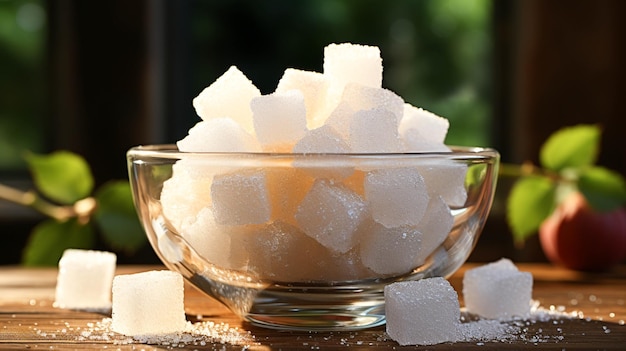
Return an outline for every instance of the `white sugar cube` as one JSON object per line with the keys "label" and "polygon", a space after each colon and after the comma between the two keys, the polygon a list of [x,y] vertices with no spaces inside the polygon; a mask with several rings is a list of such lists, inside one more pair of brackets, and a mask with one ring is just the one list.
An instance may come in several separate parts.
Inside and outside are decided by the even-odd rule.
{"label": "white sugar cube", "polygon": [[468,169],[467,165],[445,160],[434,160],[422,163],[416,167],[428,186],[428,191],[431,196],[441,196],[444,201],[451,207],[460,207],[464,205],[467,198],[467,191],[465,185],[465,181]]}
{"label": "white sugar cube", "polygon": [[[344,139],[330,126],[324,124],[324,126],[308,131],[302,139],[296,143],[293,149],[294,153],[308,154],[317,153],[346,154],[350,152],[350,148]],[[354,172],[354,168],[337,165],[332,165],[327,163],[321,164],[317,167],[312,166],[311,158],[299,159],[294,160],[294,167],[301,168],[314,177],[322,178],[342,179],[348,176]]]}
{"label": "white sugar cube", "polygon": [[432,254],[435,250],[438,247],[444,242],[453,226],[454,222],[454,218],[449,208],[440,196],[431,196],[426,210],[422,219],[416,228],[422,235],[422,240],[416,260],[417,265],[423,264],[428,256]]}
{"label": "white sugar cube", "polygon": [[324,74],[330,77],[338,82],[338,84],[344,85],[349,82],[355,82],[364,85],[374,87],[382,87],[382,74],[383,70],[382,61],[379,48],[374,46],[370,46],[346,43],[342,44],[330,44],[324,48],[324,59],[323,68]]}
{"label": "white sugar cube", "polygon": [[468,312],[492,319],[508,319],[516,317],[523,317],[529,314],[532,295],[533,276],[528,272],[520,272],[517,268],[509,259],[504,258],[498,261],[483,265],[466,271],[463,278],[463,293],[465,305]]}
{"label": "white sugar cube", "polygon": [[259,141],[265,150],[270,151],[279,151],[290,152],[292,147],[299,139],[303,137],[307,129],[306,124],[306,112],[303,93],[298,90],[291,90],[284,92],[278,92],[271,94],[262,96],[252,99],[250,105],[253,112],[253,121],[256,134]]}
{"label": "white sugar cube", "polygon": [[183,139],[177,142],[178,150],[186,152],[251,152],[260,151],[261,147],[256,139],[232,119],[225,117],[219,117],[213,119],[199,122],[189,130],[188,135]]}
{"label": "white sugar cube", "polygon": [[216,224],[212,210],[208,207],[202,209],[194,220],[183,224],[181,231],[183,237],[199,255],[211,263],[221,267],[229,267],[228,262],[229,262],[231,246],[231,238],[225,230]]}
{"label": "white sugar cube", "polygon": [[387,228],[373,221],[367,227],[361,226],[359,238],[359,245],[361,260],[366,267],[379,274],[388,275],[406,273],[416,267],[416,259],[419,253],[423,234],[414,228],[408,226],[393,228]]}
{"label": "white sugar cube", "polygon": [[330,127],[334,130],[341,136],[343,140],[348,141],[350,137],[350,126],[354,117],[355,112],[350,106],[347,102],[340,102],[337,106],[330,114],[326,120],[325,125]]}
{"label": "white sugar cube", "polygon": [[307,234],[331,250],[342,253],[346,252],[354,246],[354,233],[361,222],[367,209],[365,203],[358,194],[342,185],[335,184],[323,179],[318,179],[314,184],[299,206],[295,216],[300,228]]}
{"label": "white sugar cube", "polygon": [[108,309],[111,305],[111,287],[116,265],[116,255],[110,252],[75,249],[66,249],[58,263],[58,273],[55,294],[55,306],[60,308],[81,309]]}
{"label": "white sugar cube", "polygon": [[194,220],[197,214],[204,208],[211,205],[211,194],[212,176],[210,173],[201,175],[197,173],[198,169],[195,167],[193,162],[189,163],[184,160],[179,160],[173,166],[172,173],[172,177],[164,182],[160,197],[161,204],[164,216],[179,233],[183,225],[187,221]]}
{"label": "white sugar cube", "polygon": [[400,136],[401,141],[405,152],[415,153],[432,152],[451,152],[451,149],[443,143],[430,141],[422,135],[421,132],[416,129],[410,129],[405,131],[403,135]]}
{"label": "white sugar cube", "polygon": [[399,133],[403,138],[409,130],[416,130],[426,140],[435,143],[444,143],[449,127],[449,121],[446,119],[426,110],[404,103],[404,113],[399,125]]}
{"label": "white sugar cube", "polygon": [[460,327],[460,307],[457,293],[446,279],[439,277],[415,281],[399,282],[388,285],[384,288],[386,322],[386,328],[387,334],[401,345],[432,345],[447,342],[455,342],[461,340]]}
{"label": "white sugar cube", "polygon": [[269,220],[271,211],[266,183],[266,176],[264,172],[260,170],[258,171],[238,172],[230,174],[218,175],[214,177],[211,189],[211,197],[213,201],[213,207],[216,223],[223,225],[261,224]]}
{"label": "white sugar cube", "polygon": [[329,78],[321,73],[288,68],[285,71],[276,88],[276,92],[284,92],[295,89],[301,91],[304,97],[306,111],[307,127],[311,130],[322,125],[330,113],[329,109],[332,107],[327,95],[330,84]]}
{"label": "white sugar cube", "polygon": [[165,271],[153,271],[124,275],[119,275],[114,278],[112,290],[113,297],[112,308],[112,320],[111,329],[115,332],[130,336],[140,336],[166,334],[184,331],[187,324],[184,308],[184,284],[182,276],[177,272]]}
{"label": "white sugar cube", "polygon": [[345,88],[341,97],[341,103],[347,103],[354,111],[376,109],[383,109],[391,112],[395,118],[394,122],[397,129],[403,117],[405,106],[404,100],[399,96],[390,90],[382,88],[375,88],[352,83],[345,86]]}
{"label": "white sugar cube", "polygon": [[427,208],[430,198],[427,192],[426,185],[421,175],[417,172],[415,168],[397,168],[393,169],[383,169],[372,171],[366,175],[364,185],[365,197],[369,204],[373,219],[378,222],[389,228],[410,225],[417,225],[422,219]]}
{"label": "white sugar cube", "polygon": [[350,129],[349,144],[353,152],[360,153],[373,153],[396,152],[401,151],[401,145],[397,130],[397,126],[395,118],[393,114],[387,110],[376,108],[369,110],[362,110],[355,113],[350,125]]}
{"label": "white sugar cube", "polygon": [[208,120],[220,117],[227,117],[231,118],[235,121],[249,133],[253,133],[252,112],[250,108],[250,101],[254,98],[261,95],[260,91],[254,85],[237,67],[231,66],[227,71],[209,86],[202,91],[197,97],[193,99],[193,105],[198,115],[204,120]]}

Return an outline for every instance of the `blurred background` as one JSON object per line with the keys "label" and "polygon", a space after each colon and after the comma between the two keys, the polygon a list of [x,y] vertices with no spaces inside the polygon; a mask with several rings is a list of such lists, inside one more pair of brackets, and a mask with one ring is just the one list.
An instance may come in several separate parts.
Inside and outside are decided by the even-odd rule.
{"label": "blurred background", "polygon": [[[286,67],[322,71],[323,48],[330,43],[348,42],[379,46],[384,59],[384,86],[402,96],[406,101],[449,118],[451,125],[447,144],[495,147],[506,163],[536,162],[540,145],[554,130],[580,123],[599,123],[604,129],[599,163],[626,175],[626,148],[623,143],[626,121],[622,104],[626,94],[626,23],[621,19],[626,11],[626,2],[615,0],[542,1],[538,0],[301,0],[297,1],[209,0],[111,0],[103,2],[72,0],[0,0],[0,182],[23,190],[33,187],[22,154],[26,150],[44,154],[64,148],[87,158],[98,184],[127,177],[125,154],[130,147],[141,144],[172,143],[184,137],[186,131],[198,121],[190,101],[232,65],[238,66],[264,94],[272,92]],[[536,240],[530,239],[524,248],[515,248],[504,218],[504,201],[511,183],[504,179],[499,183],[495,205],[471,261],[490,261],[505,256],[521,261],[544,260]],[[17,264],[32,227],[43,218],[36,212],[0,200],[0,264]],[[122,258],[121,262],[157,262],[147,245],[144,251]]]}

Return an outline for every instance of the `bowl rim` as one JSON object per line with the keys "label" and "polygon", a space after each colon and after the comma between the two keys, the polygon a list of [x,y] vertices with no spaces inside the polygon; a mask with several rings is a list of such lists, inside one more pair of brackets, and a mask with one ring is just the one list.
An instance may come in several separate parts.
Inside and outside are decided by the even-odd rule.
{"label": "bowl rim", "polygon": [[313,158],[364,158],[368,159],[375,158],[410,158],[414,157],[454,159],[490,159],[499,158],[499,153],[496,149],[489,147],[461,146],[446,145],[452,151],[420,152],[395,152],[373,153],[296,153],[274,152],[187,152],[179,151],[175,144],[151,144],[131,147],[127,152],[127,158],[157,158],[170,159],[216,157],[234,157],[232,156],[251,158]]}

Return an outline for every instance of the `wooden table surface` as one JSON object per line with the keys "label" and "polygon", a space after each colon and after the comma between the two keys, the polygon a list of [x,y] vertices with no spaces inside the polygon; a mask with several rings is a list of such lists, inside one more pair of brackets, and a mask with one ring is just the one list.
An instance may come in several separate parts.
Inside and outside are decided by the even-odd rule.
{"label": "wooden table surface", "polygon": [[[626,350],[626,266],[621,266],[609,273],[586,274],[569,271],[545,264],[518,264],[520,270],[533,272],[534,280],[533,298],[546,310],[552,309],[578,315],[574,318],[520,321],[521,334],[508,341],[477,341],[458,343],[448,343],[431,346],[401,346],[385,337],[384,327],[348,332],[293,332],[264,329],[242,322],[225,308],[191,287],[185,288],[185,304],[188,321],[195,323],[211,322],[237,329],[233,332],[241,337],[239,344],[229,343],[227,339],[219,339],[215,342],[188,342],[169,345],[148,345],[117,338],[104,338],[92,331],[110,316],[99,313],[58,309],[52,306],[57,273],[56,269],[31,269],[19,267],[0,267],[0,349],[61,350],[101,349],[126,350],[163,350],[167,349],[196,350],[399,350],[409,349],[432,350],[468,349],[487,350]],[[466,265],[449,279],[461,297],[463,272],[472,265]],[[150,266],[118,266],[118,274],[129,273],[162,268]]]}

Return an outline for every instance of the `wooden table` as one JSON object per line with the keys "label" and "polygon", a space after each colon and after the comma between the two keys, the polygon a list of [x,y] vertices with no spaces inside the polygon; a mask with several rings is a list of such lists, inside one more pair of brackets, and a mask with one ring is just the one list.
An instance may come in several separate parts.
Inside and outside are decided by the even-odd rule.
{"label": "wooden table", "polygon": [[[216,343],[189,343],[170,345],[122,344],[118,341],[91,337],[92,333],[84,333],[108,317],[102,314],[59,309],[52,306],[57,269],[32,269],[17,267],[0,267],[0,349],[62,350],[68,349],[159,350],[169,349],[196,350],[383,350],[419,349],[424,350],[476,349],[515,350],[626,350],[626,266],[619,267],[610,273],[596,274],[584,274],[570,271],[543,264],[519,264],[520,270],[533,272],[534,280],[533,296],[543,308],[561,310],[570,313],[578,311],[580,317],[568,319],[553,319],[542,321],[522,322],[522,334],[509,341],[501,341],[450,343],[431,346],[401,346],[385,337],[385,328],[381,327],[355,332],[286,332],[260,328],[242,322],[225,308],[191,287],[186,287],[185,302],[187,317],[191,322],[208,321],[227,324],[249,339],[239,345]],[[463,272],[472,265],[466,265],[449,280],[460,295]],[[119,274],[156,269],[161,267],[124,266],[117,269]]]}

